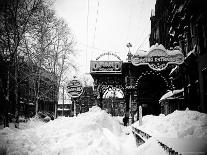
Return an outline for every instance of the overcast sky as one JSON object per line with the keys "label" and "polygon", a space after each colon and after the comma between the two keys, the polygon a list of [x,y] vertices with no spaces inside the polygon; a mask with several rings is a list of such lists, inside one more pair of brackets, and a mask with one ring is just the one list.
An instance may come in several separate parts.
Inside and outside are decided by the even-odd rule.
{"label": "overcast sky", "polygon": [[137,49],[148,50],[149,48],[149,36],[151,27],[150,18],[151,14],[151,10],[154,9],[155,3],[156,0],[56,0],[55,7],[58,16],[63,17],[68,24],[71,29],[77,43],[75,49],[78,54],[76,58],[81,71],[84,73],[90,73],[90,60],[94,60],[101,54],[105,52],[111,52],[115,53],[121,57],[125,62],[128,49],[127,49],[126,45],[129,41],[133,46],[131,49],[132,53],[136,52]]}

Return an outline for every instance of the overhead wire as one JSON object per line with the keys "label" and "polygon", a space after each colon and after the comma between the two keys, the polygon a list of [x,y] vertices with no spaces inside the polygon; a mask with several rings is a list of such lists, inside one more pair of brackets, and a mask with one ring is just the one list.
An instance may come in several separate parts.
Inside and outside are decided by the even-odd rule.
{"label": "overhead wire", "polygon": [[125,41],[126,40],[125,42],[128,42],[129,32],[131,26],[132,14],[132,5],[130,8],[129,18],[128,16],[129,22],[128,20],[127,33]]}
{"label": "overhead wire", "polygon": [[[141,5],[140,9],[141,8],[139,11],[139,14],[138,14],[141,20],[142,18],[141,19],[142,16],[144,11],[141,9],[144,8],[144,1],[146,0],[142,0]],[[146,31],[141,31],[143,32],[139,34],[138,39],[139,41],[140,39],[144,33]],[[141,23],[143,22],[140,22],[140,19],[139,22]],[[138,33],[140,32],[139,30]],[[138,35],[138,34],[137,33],[137,35]]]}
{"label": "overhead wire", "polygon": [[89,8],[90,10],[89,4],[89,0],[87,2],[87,28],[86,41],[86,46],[87,44],[86,49],[86,58],[85,62],[86,64],[84,65],[87,65],[87,61],[88,55],[87,57],[88,53],[88,36],[89,22]]}
{"label": "overhead wire", "polygon": [[146,39],[150,36],[148,34],[144,39],[140,45],[137,49],[136,51],[137,51],[146,43]]}
{"label": "overhead wire", "polygon": [[[131,10],[129,16],[129,21],[127,29],[127,33],[126,42],[128,40],[129,34],[129,30],[131,22],[132,18],[131,20],[132,16],[132,9],[129,10]],[[144,0],[142,0],[141,3],[141,4],[138,14],[140,18],[137,19],[139,19],[139,23],[141,18],[142,20],[141,16],[142,17],[144,11],[142,9],[144,6]],[[142,40],[141,39],[143,35],[146,31],[146,28],[144,28],[144,29],[140,34],[139,32],[139,30],[137,34],[139,34],[138,38],[138,40]],[[144,40],[140,43],[142,44],[138,45],[139,48],[138,49],[141,47],[143,43],[146,43],[144,42],[146,39],[145,37]]]}
{"label": "overhead wire", "polygon": [[[140,40],[139,38],[139,40],[140,44],[137,44],[138,49],[139,47],[143,42],[142,38],[143,39],[142,37],[146,31],[147,29],[146,28],[142,31],[141,35],[139,35]],[[144,41],[146,38],[145,36]],[[142,41],[142,42],[141,43],[141,41]]]}
{"label": "overhead wire", "polygon": [[98,21],[99,13],[99,0],[98,1],[96,13],[96,17],[94,31],[93,42],[93,46],[95,46],[96,34],[97,25]]}

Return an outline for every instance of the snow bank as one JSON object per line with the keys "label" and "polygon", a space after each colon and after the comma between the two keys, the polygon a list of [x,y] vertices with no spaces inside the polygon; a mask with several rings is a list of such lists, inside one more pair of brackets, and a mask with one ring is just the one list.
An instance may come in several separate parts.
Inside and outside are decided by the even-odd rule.
{"label": "snow bank", "polygon": [[155,139],[153,138],[151,138],[148,140],[143,144],[138,147],[138,154],[141,155],[168,155],[168,153],[162,149]]}
{"label": "snow bank", "polygon": [[158,116],[148,115],[143,117],[143,125],[139,127],[139,122],[135,122],[132,126],[138,128],[147,133],[153,136],[143,144],[138,147],[138,154],[143,155],[147,155],[151,154],[158,155],[164,155],[169,153],[163,150],[156,141],[158,140],[182,154],[197,154],[201,154],[207,151],[206,147],[207,143],[207,114],[201,113],[196,111],[192,111],[188,110],[182,111],[176,111],[166,116],[162,114]]}
{"label": "snow bank", "polygon": [[[32,121],[25,125],[23,130],[13,130],[6,128],[0,132],[1,145],[6,145],[8,154],[38,154],[47,155],[49,154],[54,155],[59,154],[82,155],[124,155],[128,154],[132,155],[137,153],[135,141],[133,135],[127,135],[123,132],[119,122],[104,111],[99,108],[95,106],[90,109],[89,112],[81,114],[76,117],[60,117],[53,121],[47,123],[43,123]],[[36,127],[35,122],[37,125]]]}
{"label": "snow bank", "polygon": [[140,127],[138,122],[137,122],[132,125],[151,135],[154,137],[162,137],[173,138],[194,137],[206,137],[207,139],[207,114],[202,113],[195,111],[186,110],[184,111],[179,111],[177,110],[172,113],[166,116],[161,114],[162,115],[157,116],[149,115],[143,117],[143,125],[141,126]]}

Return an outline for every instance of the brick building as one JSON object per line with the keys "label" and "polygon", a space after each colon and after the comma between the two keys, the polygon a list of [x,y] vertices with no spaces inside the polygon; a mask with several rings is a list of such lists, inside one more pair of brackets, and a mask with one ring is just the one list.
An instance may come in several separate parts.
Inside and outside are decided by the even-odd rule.
{"label": "brick building", "polygon": [[184,88],[184,102],[185,106],[191,108],[189,109],[197,110],[207,113],[207,106],[205,103],[207,100],[207,89],[206,85],[207,81],[207,40],[207,12],[205,6],[205,1],[203,0],[156,0],[155,11],[152,11],[151,22],[151,26],[150,45],[157,43],[162,44],[168,49],[172,48],[179,45],[182,49],[185,59],[184,64],[178,66],[174,66],[170,74],[173,79],[173,83],[176,89]]}

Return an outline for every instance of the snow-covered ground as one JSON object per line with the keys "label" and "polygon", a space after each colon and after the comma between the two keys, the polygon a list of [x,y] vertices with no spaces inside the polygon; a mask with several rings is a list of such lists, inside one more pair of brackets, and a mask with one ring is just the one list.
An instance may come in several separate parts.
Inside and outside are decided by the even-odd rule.
{"label": "snow-covered ground", "polygon": [[134,123],[133,126],[134,126],[149,134],[154,137],[178,138],[187,137],[206,137],[207,139],[207,114],[201,113],[196,111],[192,111],[187,109],[188,110],[183,111],[179,111],[177,110],[170,114],[166,116],[162,114],[158,116],[148,115],[143,117],[143,125],[141,126],[140,127],[138,122]]}
{"label": "snow-covered ground", "polygon": [[[146,155],[150,153],[156,152],[155,150],[159,151],[163,151],[157,146],[158,145],[154,142],[158,140],[161,142],[172,148],[180,153],[185,154],[202,154],[207,153],[207,114],[201,113],[196,111],[192,111],[187,109],[188,110],[182,111],[175,110],[173,113],[166,116],[161,114],[162,115],[157,116],[149,115],[143,117],[143,125],[139,126],[139,122],[133,123],[135,124],[131,125],[147,133],[153,137],[153,138],[148,141],[140,147],[137,149],[139,149],[139,153],[146,154]],[[163,154],[158,152],[157,152],[157,154]]]}
{"label": "snow-covered ground", "polygon": [[92,107],[89,112],[81,114],[76,117],[60,117],[56,120],[45,123],[41,122],[38,120],[34,119],[25,124],[20,126],[21,130],[17,129],[7,128],[0,130],[0,137],[1,145],[6,146],[8,154],[34,154],[57,155],[59,154],[76,155],[134,155],[138,153],[136,147],[135,140],[132,134],[127,135],[124,131],[124,128],[117,119],[115,119],[105,112],[98,107]]}
{"label": "snow-covered ground", "polygon": [[[5,128],[0,130],[0,146],[6,146],[8,154],[20,154],[45,155],[49,154],[54,155],[62,154],[77,155],[153,155],[164,155],[169,154],[161,148],[157,142],[158,140],[166,144],[176,150],[182,152],[182,154],[203,154],[200,152],[207,152],[205,148],[207,145],[207,114],[189,110],[183,111],[176,111],[166,116],[162,115],[157,116],[149,115],[143,117],[143,124],[141,127],[137,121],[132,125],[151,135],[152,137],[139,147],[136,146],[134,137],[131,131],[131,127],[123,127],[122,117],[113,117],[94,105],[87,113],[80,114],[76,117],[60,117],[47,123],[42,122],[39,120],[34,118],[27,122],[20,124],[20,129],[10,128]],[[184,149],[181,147],[187,147]]]}

